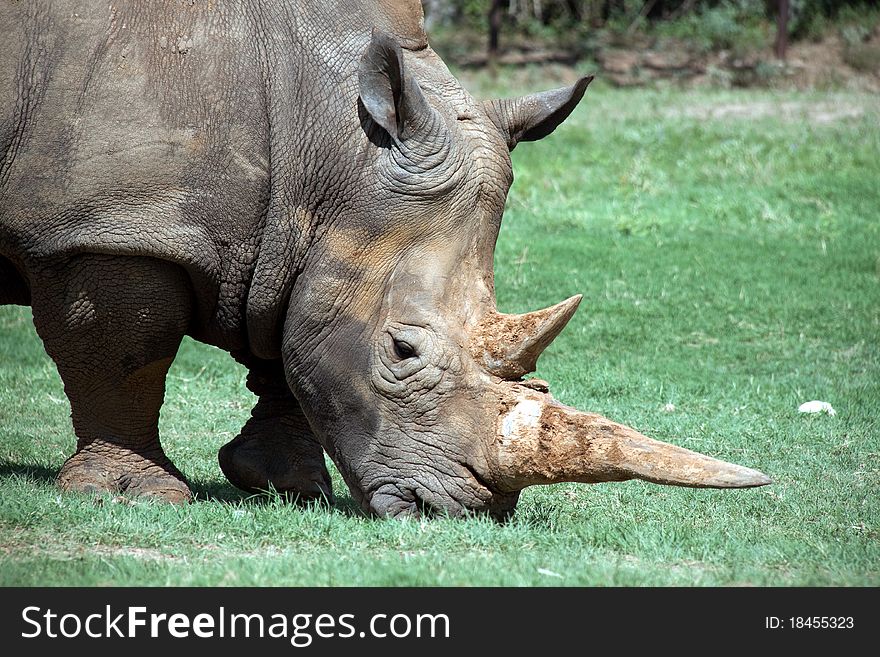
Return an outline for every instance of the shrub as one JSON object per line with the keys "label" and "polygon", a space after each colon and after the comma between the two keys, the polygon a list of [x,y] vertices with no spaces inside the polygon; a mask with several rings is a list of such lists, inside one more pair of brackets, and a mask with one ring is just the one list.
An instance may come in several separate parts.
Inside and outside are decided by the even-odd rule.
{"label": "shrub", "polygon": [[880,73],[880,47],[864,43],[857,43],[846,47],[843,56],[844,61],[851,67],[857,71],[869,73]]}
{"label": "shrub", "polygon": [[658,23],[655,29],[657,36],[674,38],[687,42],[697,50],[705,52],[723,50],[730,50],[737,54],[761,48],[768,43],[767,25],[761,1],[755,0],[724,0],[716,5],[703,8],[674,21]]}

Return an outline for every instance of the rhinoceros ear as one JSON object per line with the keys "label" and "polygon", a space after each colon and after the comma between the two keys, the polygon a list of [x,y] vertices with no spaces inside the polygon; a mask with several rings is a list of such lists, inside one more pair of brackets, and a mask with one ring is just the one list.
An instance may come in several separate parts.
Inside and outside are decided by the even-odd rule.
{"label": "rhinoceros ear", "polygon": [[387,33],[374,29],[370,42],[360,62],[359,69],[359,89],[361,102],[374,121],[379,125],[398,143],[418,133],[421,127],[432,119],[433,110],[427,102],[417,82],[405,73],[403,55],[400,46],[394,38]]}
{"label": "rhinoceros ear", "polygon": [[521,141],[535,141],[552,133],[559,124],[567,118],[580,101],[594,76],[585,76],[571,86],[512,99],[505,99],[486,101],[483,106],[487,114],[506,138],[508,146],[511,150]]}

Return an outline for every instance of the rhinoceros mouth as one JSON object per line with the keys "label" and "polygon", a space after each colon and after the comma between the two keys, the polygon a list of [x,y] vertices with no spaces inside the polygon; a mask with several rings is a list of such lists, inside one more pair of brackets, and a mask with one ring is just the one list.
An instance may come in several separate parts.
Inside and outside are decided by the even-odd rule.
{"label": "rhinoceros mouth", "polygon": [[506,519],[515,508],[519,492],[510,493],[498,491],[469,463],[458,463],[459,469],[467,480],[456,491],[436,490],[416,480],[388,481],[377,487],[374,491],[358,495],[359,500],[365,512],[374,516],[399,518],[412,517],[459,517],[471,514],[488,514],[497,519]]}
{"label": "rhinoceros mouth", "polygon": [[369,513],[381,517],[396,518],[417,517],[435,517],[444,513],[455,514],[451,506],[445,509],[437,501],[433,496],[427,495],[422,487],[397,483],[384,485],[368,497],[365,510]]}

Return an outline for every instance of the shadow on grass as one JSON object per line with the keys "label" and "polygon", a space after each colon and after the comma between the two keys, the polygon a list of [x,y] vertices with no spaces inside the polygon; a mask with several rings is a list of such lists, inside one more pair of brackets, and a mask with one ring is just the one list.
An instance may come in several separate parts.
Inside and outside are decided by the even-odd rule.
{"label": "shadow on grass", "polygon": [[258,507],[265,507],[277,505],[289,505],[305,510],[314,510],[318,512],[337,513],[347,517],[365,517],[365,515],[353,498],[349,495],[337,496],[332,504],[325,499],[303,499],[296,496],[288,495],[274,491],[266,491],[251,493],[239,490],[230,486],[224,487],[213,483],[205,488],[204,493],[200,490],[196,493],[196,486],[192,486],[198,500],[202,501],[229,504],[243,504]]}
{"label": "shadow on grass", "polygon": [[218,479],[204,480],[195,479],[197,480],[187,479],[196,500],[201,501],[216,501],[228,503],[234,503],[247,500],[252,494],[237,488],[226,482]]}
{"label": "shadow on grass", "polygon": [[0,459],[0,478],[12,478],[16,477],[25,479],[37,484],[53,484],[57,475],[57,469],[39,465],[31,464],[24,464],[12,462],[5,459]]}
{"label": "shadow on grass", "polygon": [[[262,506],[283,502],[306,508],[317,508],[329,511],[332,509],[348,517],[363,517],[364,515],[356,501],[348,494],[338,495],[332,506],[323,501],[310,500],[306,501],[291,498],[275,491],[252,493],[239,489],[227,482],[217,479],[190,479],[188,482],[196,501],[225,503],[230,504],[243,503]],[[0,458],[0,479],[20,478],[41,486],[54,487],[58,472],[58,468],[35,464],[19,463]]]}
{"label": "shadow on grass", "polygon": [[[334,504],[330,504],[325,500],[303,500],[272,490],[255,493],[244,491],[223,480],[217,479],[187,479],[196,502],[228,504],[241,504],[263,507],[279,504],[289,504],[300,508],[329,513],[336,513],[349,518],[362,518],[367,517],[359,505],[348,492],[336,496]],[[58,472],[58,468],[52,468],[41,465],[17,463],[4,459],[0,459],[0,480],[8,478],[21,478],[35,484],[47,487],[54,487]],[[552,531],[558,519],[547,517],[539,512],[532,512],[529,516],[520,518],[519,522],[528,526]]]}
{"label": "shadow on grass", "polygon": [[334,503],[330,503],[323,499],[302,499],[272,490],[263,491],[254,493],[241,490],[226,482],[218,480],[201,481],[197,480],[189,480],[190,486],[197,500],[209,502],[217,502],[230,504],[243,503],[256,506],[267,506],[275,504],[290,504],[305,509],[315,509],[329,512],[334,511],[348,517],[364,517],[364,514],[355,500],[348,494],[336,495]]}
{"label": "shadow on grass", "polygon": [[[0,458],[0,479],[11,478],[22,478],[36,484],[54,485],[60,468],[33,464],[18,463]],[[196,499],[234,502],[250,498],[251,494],[242,491],[227,483],[215,480],[202,481],[198,480],[188,480]]]}

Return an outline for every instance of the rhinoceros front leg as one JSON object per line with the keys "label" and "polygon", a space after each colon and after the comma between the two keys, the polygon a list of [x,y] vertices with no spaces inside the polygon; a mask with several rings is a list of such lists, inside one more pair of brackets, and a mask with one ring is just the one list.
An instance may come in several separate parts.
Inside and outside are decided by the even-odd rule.
{"label": "rhinoceros front leg", "polygon": [[312,432],[298,403],[288,387],[280,361],[263,361],[238,354],[236,358],[250,369],[246,386],[260,398],[250,418],[238,436],[220,449],[219,456],[220,467],[231,483],[239,488],[252,492],[264,491],[272,488],[300,501],[319,500],[333,501],[331,481],[325,465],[322,447]]}
{"label": "rhinoceros front leg", "polygon": [[56,364],[70,402],[78,449],[61,468],[57,481],[62,489],[92,492],[119,492],[177,502],[189,501],[192,495],[179,470],[170,462],[160,445],[158,431],[159,411],[163,401],[166,374],[189,323],[191,298],[188,278],[178,266],[155,259],[86,254],[32,269],[34,323],[47,351]]}

